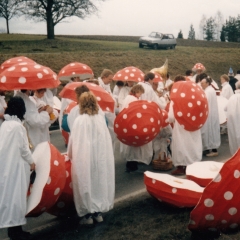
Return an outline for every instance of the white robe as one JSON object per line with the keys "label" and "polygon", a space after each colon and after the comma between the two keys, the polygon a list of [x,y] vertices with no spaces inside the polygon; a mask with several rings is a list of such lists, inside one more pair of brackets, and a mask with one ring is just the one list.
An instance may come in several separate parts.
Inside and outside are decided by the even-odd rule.
{"label": "white robe", "polygon": [[169,87],[173,82],[171,79],[167,79],[165,83],[164,82],[160,82],[159,81],[158,86],[157,90],[159,91],[162,91],[163,90],[163,94],[164,96],[167,95],[169,96],[169,94],[170,96],[169,91],[163,89]]}
{"label": "white robe", "polygon": [[120,112],[123,108],[123,106],[122,106],[125,99],[129,94],[131,89],[132,88],[128,86],[124,86],[124,88],[123,86],[119,93],[118,100],[119,106],[119,110]]}
{"label": "white robe", "polygon": [[5,120],[0,129],[0,176],[0,228],[4,228],[23,225],[26,224],[26,219],[25,217],[27,209],[27,192],[29,184],[30,176],[30,166],[33,162],[32,156],[29,147],[26,131],[21,122],[17,117],[4,114]]}
{"label": "white robe", "polygon": [[216,149],[220,146],[221,142],[220,135],[220,129],[218,109],[217,98],[216,93],[212,86],[208,86],[205,90],[206,95],[208,103],[208,110],[209,108],[207,120],[201,129],[202,141],[203,146],[203,150],[207,150]]}
{"label": "white robe", "polygon": [[84,114],[79,116],[74,122],[68,146],[68,155],[72,162],[72,176],[74,200],[77,212],[80,217],[89,213],[100,212],[106,212],[113,208],[115,191],[115,171],[113,151],[111,142],[111,138],[105,122],[101,115],[98,114],[91,116]]}
{"label": "white robe", "polygon": [[228,121],[227,122],[228,132],[229,142],[230,152],[232,155],[237,151],[240,146],[240,125],[239,127],[240,121],[240,90],[238,89],[239,90],[235,90],[235,94],[231,96],[226,107],[227,113],[227,117]]}
{"label": "white robe", "polygon": [[[122,143],[120,143],[120,152],[125,161],[135,161],[144,163],[148,165],[151,163],[153,152],[152,141],[140,147],[129,146]],[[123,103],[123,109],[121,110],[124,110],[124,108],[128,107],[129,103],[136,101],[138,101],[138,100],[135,96],[131,95],[128,95],[125,99]]]}
{"label": "white robe", "polygon": [[34,148],[40,143],[46,141],[50,141],[49,129],[49,125],[50,119],[48,112],[44,111],[43,111],[39,113],[38,110],[35,105],[30,99],[27,95],[19,91],[16,94],[16,96],[21,97],[24,101],[26,109],[26,112],[24,116],[25,121],[24,125],[26,126],[27,132]]}
{"label": "white robe", "polygon": [[171,147],[172,151],[172,159],[174,166],[187,166],[202,159],[202,147],[201,132],[200,130],[192,131],[188,131],[183,128],[178,122],[175,118],[173,108],[173,103],[171,100],[169,111],[169,122],[175,123],[174,124],[174,125],[172,133],[172,143]]}
{"label": "white robe", "polygon": [[220,93],[221,96],[226,98],[229,99],[234,93],[232,88],[228,82],[224,82],[222,85],[222,91]]}
{"label": "white robe", "polygon": [[143,87],[145,92],[141,95],[140,99],[143,100],[152,101],[156,103],[161,109],[164,109],[166,105],[163,104],[162,101],[161,102],[158,96],[157,96],[152,87],[150,83],[146,82],[141,82],[137,84],[141,85]]}
{"label": "white robe", "polygon": [[[7,106],[5,99],[5,96],[0,96],[0,114],[4,114],[5,110]],[[2,125],[3,121],[3,119],[0,119],[0,127]]]}

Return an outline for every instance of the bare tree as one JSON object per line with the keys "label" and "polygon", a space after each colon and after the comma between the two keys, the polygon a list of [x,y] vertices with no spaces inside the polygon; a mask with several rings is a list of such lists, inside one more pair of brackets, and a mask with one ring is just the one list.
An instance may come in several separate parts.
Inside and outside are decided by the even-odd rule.
{"label": "bare tree", "polygon": [[205,15],[203,15],[199,25],[200,35],[199,35],[202,40],[204,39],[204,27],[206,24],[206,20],[207,20]]}
{"label": "bare tree", "polygon": [[222,28],[224,22],[224,18],[222,13],[219,11],[218,10],[215,17],[216,31],[216,37],[217,41],[220,41],[220,36]]}
{"label": "bare tree", "polygon": [[208,41],[212,41],[216,39],[214,37],[216,33],[216,28],[215,19],[211,17],[210,18],[206,20],[206,24],[204,26],[204,31],[205,37],[203,38],[207,40]]}
{"label": "bare tree", "polygon": [[[84,19],[87,16],[94,13],[98,10],[95,4],[90,0],[17,0],[24,5],[25,9],[23,13],[29,17],[35,20],[40,21],[46,21],[47,25],[47,35],[48,39],[54,39],[55,36],[54,31],[54,27],[60,22],[64,19],[74,16]],[[98,1],[105,1],[103,0],[95,0]]]}
{"label": "bare tree", "polygon": [[12,17],[17,16],[19,12],[19,8],[17,2],[18,1],[12,0],[0,0],[0,17],[5,18],[6,22],[7,32],[8,35],[9,33],[9,21]]}
{"label": "bare tree", "polygon": [[192,25],[191,23],[188,37],[188,39],[195,40],[195,31],[193,27],[193,23]]}

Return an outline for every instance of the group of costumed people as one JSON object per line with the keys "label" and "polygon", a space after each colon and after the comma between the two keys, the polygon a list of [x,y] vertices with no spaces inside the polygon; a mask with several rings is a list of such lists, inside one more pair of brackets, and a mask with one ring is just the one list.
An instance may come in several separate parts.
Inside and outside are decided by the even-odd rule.
{"label": "group of costumed people", "polygon": [[[205,68],[194,68],[197,74],[193,76],[191,69],[183,76],[179,75],[172,81],[166,70],[162,81],[155,82],[155,70],[145,74],[142,81],[124,81],[118,80],[112,92],[110,85],[114,77],[114,73],[106,68],[97,80],[87,81],[97,84],[113,97],[115,104],[115,112],[103,111],[99,105],[97,99],[86,85],[79,86],[75,89],[77,104],[67,115],[65,110],[72,100],[63,98],[59,113],[53,107],[53,97],[57,90],[43,88],[32,91],[28,90],[19,90],[15,92],[15,96],[6,104],[4,99],[5,91],[0,91],[0,117],[1,121],[0,134],[0,189],[1,193],[0,200],[0,228],[8,228],[8,235],[12,240],[19,239],[28,239],[30,234],[23,231],[21,226],[26,223],[26,208],[30,171],[36,168],[31,152],[41,142],[50,141],[49,127],[58,117],[61,130],[66,128],[70,135],[67,148],[68,156],[72,162],[71,177],[72,175],[74,203],[78,214],[81,218],[80,223],[90,225],[95,222],[103,222],[102,213],[111,210],[114,204],[115,186],[114,154],[117,139],[114,129],[115,116],[135,102],[142,100],[155,102],[160,109],[168,108],[168,118],[169,124],[160,131],[153,140],[141,146],[135,147],[120,143],[120,154],[126,162],[126,172],[137,171],[139,162],[150,164],[152,160],[162,153],[171,158],[176,169],[170,173],[176,175],[185,174],[186,166],[197,161],[201,161],[203,154],[209,157],[217,156],[220,143],[220,128],[216,92],[211,78],[204,72]],[[201,128],[195,131],[188,131],[177,121],[171,96],[175,82],[190,81],[199,85],[205,93],[208,104],[208,118]],[[229,99],[226,109],[228,122],[223,130],[228,131],[231,155],[240,147],[240,131],[237,127],[237,121],[240,117],[239,109],[240,99],[240,79],[236,81],[231,87],[228,75],[221,75],[222,88],[221,95]],[[71,77],[72,82],[82,81],[79,76]],[[11,146],[15,147],[9,152]]]}

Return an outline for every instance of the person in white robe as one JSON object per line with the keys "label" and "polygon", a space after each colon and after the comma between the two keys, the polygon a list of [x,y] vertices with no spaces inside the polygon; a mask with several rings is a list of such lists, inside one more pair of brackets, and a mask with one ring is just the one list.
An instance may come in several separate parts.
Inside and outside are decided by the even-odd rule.
{"label": "person in white robe", "polygon": [[21,97],[24,101],[26,109],[26,112],[24,116],[24,124],[26,128],[32,147],[32,151],[39,143],[46,141],[50,141],[49,128],[50,117],[49,114],[53,112],[53,110],[50,106],[46,107],[46,109],[40,112],[37,109],[35,104],[31,101],[29,97],[30,95],[30,91],[28,90],[22,90],[17,92],[15,96],[17,96]]}
{"label": "person in white robe", "polygon": [[[101,74],[101,77],[98,78],[99,86],[106,90],[112,97],[114,99],[110,86],[110,84],[112,81],[113,76],[113,72],[112,71],[108,69],[104,69]],[[114,145],[116,137],[116,135],[114,131],[114,123],[116,116],[115,112],[113,113],[109,112],[105,112],[105,115],[108,123],[108,127],[112,140],[112,144]]]}
{"label": "person in white robe", "polygon": [[22,124],[23,116],[26,110],[23,99],[16,97],[10,99],[4,116],[5,120],[0,129],[0,182],[0,228],[8,228],[8,235],[11,240],[28,239],[29,233],[23,232],[22,225],[26,224],[26,219],[25,217],[27,209],[27,194],[30,178],[30,170],[34,170],[35,167],[29,146],[26,130]]}
{"label": "person in white robe", "polygon": [[125,99],[129,94],[131,89],[134,85],[134,82],[132,81],[127,81],[125,86],[123,86],[119,93],[118,100],[119,106],[119,110],[120,112],[123,108],[123,103]]}
{"label": "person in white robe", "polygon": [[211,157],[218,156],[218,154],[217,147],[218,149],[221,143],[219,118],[216,91],[215,93],[215,91],[211,85],[212,80],[209,76],[205,78],[201,79],[201,85],[203,89],[205,92],[208,103],[208,115],[207,119],[205,123],[201,129],[202,140],[203,150],[207,157]]}
{"label": "person in white robe", "polygon": [[[120,143],[120,153],[126,162],[126,172],[132,172],[137,170],[138,168],[138,162],[141,162],[148,165],[151,163],[153,152],[152,141],[139,147],[129,146],[123,143]],[[131,102],[138,101],[141,96],[144,92],[144,88],[141,85],[137,84],[137,85],[133,86],[130,92],[130,93],[125,99],[123,103],[123,110],[128,107],[128,106]]]}
{"label": "person in white robe", "polygon": [[169,92],[169,87],[173,84],[173,80],[170,79],[170,76],[168,72],[167,75],[167,79],[162,82],[160,82],[159,81],[157,90],[160,91],[162,90],[163,92],[163,96],[165,96],[169,97],[170,93]]}
{"label": "person in white robe", "polygon": [[117,81],[114,87],[113,92],[113,96],[115,100],[115,114],[118,114],[119,112],[119,106],[118,97],[120,92],[124,85],[124,82],[122,81]]}
{"label": "person in white robe", "polygon": [[103,222],[102,213],[108,211],[113,208],[115,191],[115,174],[114,157],[110,135],[103,117],[98,112],[99,110],[95,96],[90,92],[84,92],[79,99],[80,112],[80,116],[77,117],[74,122],[68,146],[68,155],[72,162],[72,177],[74,201],[77,212],[80,217],[84,217],[80,220],[80,224],[93,224],[93,218],[98,222]]}
{"label": "person in white robe", "polygon": [[238,70],[234,78],[236,78],[239,82],[240,80],[240,70]]}
{"label": "person in white robe", "polygon": [[7,106],[5,99],[5,92],[7,91],[0,90],[0,126],[1,126],[4,120],[4,113]]}
{"label": "person in white robe", "polygon": [[156,76],[152,73],[150,72],[146,74],[145,74],[144,78],[144,82],[139,82],[138,84],[142,86],[144,89],[144,93],[141,95],[140,99],[142,100],[146,100],[155,102],[161,109],[163,109],[167,106],[161,102],[159,98],[154,91],[152,87],[153,81],[155,77]]}
{"label": "person in white robe", "polygon": [[[202,157],[202,146],[201,133],[200,129],[195,131],[189,131],[185,130],[181,124],[179,124],[175,117],[173,109],[173,101],[171,101],[170,104],[169,111],[168,115],[170,124],[171,123],[175,123],[172,131],[172,142],[171,146],[172,152],[172,161],[174,165],[177,169],[170,173],[173,175],[184,175],[186,170],[186,166],[198,161],[201,161]],[[181,101],[181,99],[178,100]]]}
{"label": "person in white robe", "polygon": [[240,146],[240,129],[239,125],[240,121],[240,81],[239,81],[235,84],[236,86],[235,94],[231,96],[225,109],[227,112],[227,116],[228,122],[227,120],[228,134],[229,144],[230,152],[233,156]]}
{"label": "person in white robe", "polygon": [[158,88],[158,82],[153,82],[152,87],[154,91],[159,98],[159,99],[163,106],[166,106],[169,101],[167,96],[165,96],[167,95],[163,96],[164,90],[160,89],[161,90],[157,90]]}

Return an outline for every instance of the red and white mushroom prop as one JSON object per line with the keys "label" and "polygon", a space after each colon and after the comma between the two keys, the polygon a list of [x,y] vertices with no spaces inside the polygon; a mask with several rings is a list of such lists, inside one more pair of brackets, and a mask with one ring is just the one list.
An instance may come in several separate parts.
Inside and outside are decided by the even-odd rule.
{"label": "red and white mushroom prop", "polygon": [[136,147],[141,146],[153,140],[154,138],[159,132],[162,127],[162,114],[161,110],[156,103],[144,100],[138,100],[140,101],[131,102],[128,107],[124,109],[119,113],[115,119],[114,126],[114,131],[116,134],[118,139],[123,143],[127,145]]}
{"label": "red and white mushroom prop", "polygon": [[240,206],[239,202],[240,190],[239,186],[240,184],[240,148],[238,151],[225,163],[220,171],[211,183],[210,182],[204,190],[200,200],[197,205],[192,211],[190,215],[190,222],[188,226],[189,230],[195,230],[206,231],[204,230],[220,231],[237,230],[240,226]]}
{"label": "red and white mushroom prop", "polygon": [[17,57],[11,58],[2,63],[0,69],[0,73],[7,69],[16,64],[25,62],[30,63],[34,63],[36,62],[31,59],[24,56],[19,56]]}
{"label": "red and white mushroom prop", "polygon": [[183,126],[185,130],[190,131],[195,131],[199,129],[203,126],[207,119],[208,115],[208,104],[205,92],[196,84],[188,81],[180,81],[173,84],[171,92],[170,97],[174,104],[173,109],[175,117],[179,124]]}
{"label": "red and white mushroom prop", "polygon": [[139,69],[135,67],[132,66],[128,67],[127,67],[120,70],[113,76],[113,80],[119,81],[118,80],[122,81],[126,81],[143,82],[144,80],[144,73]]}
{"label": "red and white mushroom prop", "polygon": [[59,96],[63,98],[67,98],[72,100],[76,102],[77,101],[76,96],[75,89],[83,85],[86,85],[95,96],[97,100],[99,105],[103,111],[114,112],[114,106],[115,102],[111,95],[105,90],[99,86],[93,83],[81,82],[73,82],[66,85],[59,94]]}
{"label": "red and white mushroom prop", "polygon": [[64,158],[61,154],[53,145],[48,142],[43,142],[38,144],[33,153],[33,158],[36,165],[36,178],[30,189],[30,194],[28,198],[27,205],[27,217],[35,217],[40,215],[55,204],[64,188],[66,180],[65,162]]}
{"label": "red and white mushroom prop", "polygon": [[31,90],[43,88],[53,88],[57,87],[60,83],[58,79],[56,72],[55,74],[50,68],[34,63],[22,62],[17,64],[16,64],[8,68],[0,74],[0,89],[5,90],[7,90],[31,89]]}
{"label": "red and white mushroom prop", "polygon": [[48,210],[46,211],[49,213],[56,216],[62,216],[71,215],[71,214],[76,212],[74,203],[73,198],[72,182],[71,173],[71,162],[67,155],[68,154],[63,154],[64,158],[65,158],[66,178],[66,182],[63,190],[56,203]]}
{"label": "red and white mushroom prop", "polygon": [[187,166],[186,171],[186,175],[187,179],[191,180],[195,182],[199,185],[203,187],[206,187],[217,175],[223,166],[225,164],[221,162],[209,161],[205,161],[203,162],[196,162]]}
{"label": "red and white mushroom prop", "polygon": [[159,73],[154,72],[155,78],[154,76],[153,82],[163,82],[163,79]]}
{"label": "red and white mushroom prop", "polygon": [[163,128],[169,125],[168,112],[166,110],[162,109],[161,108],[163,120],[162,118],[163,121],[162,122],[162,128]]}
{"label": "red and white mushroom prop", "polygon": [[59,72],[58,76],[60,80],[69,80],[73,77],[78,77],[82,80],[89,79],[89,78],[93,78],[94,74],[92,70],[88,65],[78,62],[73,62],[63,67]]}
{"label": "red and white mushroom prop", "polygon": [[177,178],[172,176],[168,174],[155,173],[147,171],[144,174],[144,181],[147,190],[149,194],[157,199],[161,202],[165,202],[178,207],[192,207],[196,206],[201,196],[204,189],[191,180]]}
{"label": "red and white mushroom prop", "polygon": [[203,64],[199,63],[196,63],[192,69],[194,71],[200,70],[205,71],[206,69]]}

